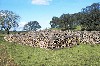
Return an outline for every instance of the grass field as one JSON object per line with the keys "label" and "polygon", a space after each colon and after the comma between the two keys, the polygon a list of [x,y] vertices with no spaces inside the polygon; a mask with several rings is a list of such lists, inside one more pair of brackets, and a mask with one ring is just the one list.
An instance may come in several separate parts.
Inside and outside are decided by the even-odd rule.
{"label": "grass field", "polygon": [[[4,41],[3,37],[4,35],[5,34],[0,34],[0,56],[1,58],[0,58],[1,60],[0,60],[0,66],[4,66],[6,66],[7,63],[5,61],[4,65],[2,64],[4,63],[1,63],[2,57],[6,57],[5,60],[6,60],[10,59],[14,61],[11,63],[15,63],[11,66],[16,66],[16,64],[20,66],[100,66],[100,45],[82,45],[84,44],[77,46],[76,46],[72,48],[66,48],[58,50],[49,50],[38,48],[34,48],[27,46],[20,45],[16,43],[11,43]],[[3,56],[2,53],[5,53]]]}

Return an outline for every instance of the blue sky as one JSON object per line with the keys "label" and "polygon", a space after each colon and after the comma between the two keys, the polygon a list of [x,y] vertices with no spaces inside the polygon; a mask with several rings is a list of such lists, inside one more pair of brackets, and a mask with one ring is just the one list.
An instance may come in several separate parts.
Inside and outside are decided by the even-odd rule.
{"label": "blue sky", "polygon": [[24,25],[25,24],[30,21],[38,21],[42,27],[42,29],[44,29],[50,27],[49,23],[53,16],[61,17],[59,16],[62,15],[64,13],[71,13],[69,14],[80,12],[82,8],[86,8],[84,7],[89,6],[93,3],[96,3],[100,1],[98,0],[0,0],[0,10],[7,10],[12,11],[17,14],[21,17],[19,24],[19,26],[17,30],[22,30],[22,28]]}

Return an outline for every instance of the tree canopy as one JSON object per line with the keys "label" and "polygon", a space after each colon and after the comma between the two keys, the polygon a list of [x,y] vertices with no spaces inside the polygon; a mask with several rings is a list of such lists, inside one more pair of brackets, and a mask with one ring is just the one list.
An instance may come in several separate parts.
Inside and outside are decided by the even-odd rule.
{"label": "tree canopy", "polygon": [[5,32],[6,30],[9,35],[9,31],[11,28],[15,28],[19,26],[18,23],[18,22],[20,18],[20,16],[19,16],[13,12],[11,11],[5,10],[1,10],[0,13],[0,20],[1,30],[4,29],[5,29]]}
{"label": "tree canopy", "polygon": [[70,29],[74,29],[78,26],[82,27],[81,28],[81,30],[90,30],[88,31],[95,30],[100,30],[100,3],[93,3],[92,5],[85,7],[87,8],[82,8],[81,12],[76,13],[72,14],[63,14],[59,17],[53,17],[51,21],[50,22],[51,28],[59,28]]}
{"label": "tree canopy", "polygon": [[23,30],[30,31],[32,30],[35,31],[38,29],[42,28],[41,27],[37,21],[31,21],[26,24],[24,26]]}
{"label": "tree canopy", "polygon": [[86,6],[88,7],[82,9],[82,15],[83,13],[82,17],[83,16],[80,22],[82,26],[85,30],[100,30],[100,3],[94,3],[90,6]]}

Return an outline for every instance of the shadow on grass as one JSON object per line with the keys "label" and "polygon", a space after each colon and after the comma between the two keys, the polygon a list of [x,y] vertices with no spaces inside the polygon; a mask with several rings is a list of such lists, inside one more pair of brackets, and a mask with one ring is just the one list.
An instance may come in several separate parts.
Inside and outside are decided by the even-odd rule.
{"label": "shadow on grass", "polygon": [[7,51],[7,48],[5,46],[1,45],[0,46],[0,66],[18,66],[10,56]]}

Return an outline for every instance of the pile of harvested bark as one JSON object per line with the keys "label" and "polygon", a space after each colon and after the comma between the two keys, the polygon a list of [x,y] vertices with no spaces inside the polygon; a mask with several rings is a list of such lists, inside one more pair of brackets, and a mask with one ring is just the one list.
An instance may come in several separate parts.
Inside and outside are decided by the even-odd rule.
{"label": "pile of harvested bark", "polygon": [[12,42],[16,42],[20,44],[28,45],[34,47],[47,48],[54,49],[59,48],[70,47],[81,44],[81,43],[90,44],[100,44],[100,31],[90,31],[92,32],[88,31],[67,31],[53,30],[42,30],[38,31],[32,31],[25,33],[20,33],[7,35],[3,38],[7,41]]}

